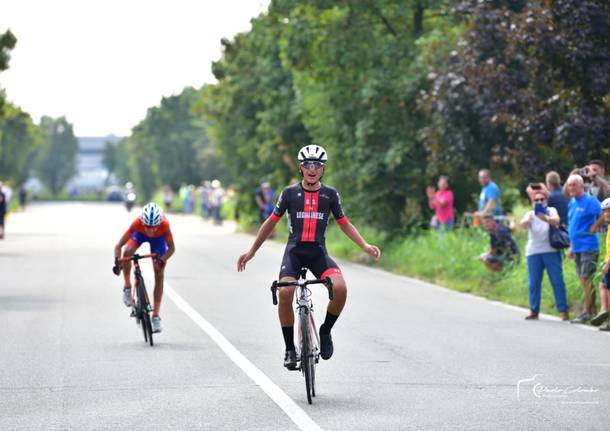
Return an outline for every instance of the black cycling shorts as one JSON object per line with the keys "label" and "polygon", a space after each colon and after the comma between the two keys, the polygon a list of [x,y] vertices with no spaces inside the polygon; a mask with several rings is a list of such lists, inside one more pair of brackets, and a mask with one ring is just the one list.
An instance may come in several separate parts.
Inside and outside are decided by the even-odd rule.
{"label": "black cycling shorts", "polygon": [[316,278],[323,278],[335,274],[341,274],[341,270],[331,257],[327,253],[325,247],[313,242],[299,242],[295,244],[288,244],[285,250],[279,275],[280,279],[284,277],[293,277],[298,279],[302,268],[306,268],[312,272]]}

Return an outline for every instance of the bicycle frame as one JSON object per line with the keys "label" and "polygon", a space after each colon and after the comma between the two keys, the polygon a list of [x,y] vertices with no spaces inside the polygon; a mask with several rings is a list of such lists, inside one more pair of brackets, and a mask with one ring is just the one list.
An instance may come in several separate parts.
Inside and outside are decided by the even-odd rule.
{"label": "bicycle frame", "polygon": [[144,255],[135,254],[131,256],[120,259],[117,259],[114,271],[117,276],[120,272],[120,266],[118,271],[115,270],[119,263],[124,263],[129,261],[133,262],[134,266],[135,290],[136,292],[132,308],[132,316],[136,318],[136,323],[140,324],[142,327],[144,338],[146,342],[153,346],[152,326],[150,314],[152,309],[139,264],[139,260],[146,258],[150,258],[157,259],[157,254],[155,253]]}
{"label": "bicycle frame", "polygon": [[274,281],[271,287],[272,297],[274,305],[278,305],[277,296],[278,287],[295,286],[297,291],[296,308],[298,316],[298,336],[300,352],[297,369],[302,371],[306,384],[306,391],[308,403],[312,405],[312,397],[315,397],[315,364],[319,363],[320,349],[320,343],[318,334],[313,316],[313,304],[311,298],[311,291],[307,286],[311,284],[324,284],[328,290],[329,300],[333,300],[333,283],[329,276],[324,279],[306,280],[305,278],[307,270],[303,269],[299,280],[280,282]]}

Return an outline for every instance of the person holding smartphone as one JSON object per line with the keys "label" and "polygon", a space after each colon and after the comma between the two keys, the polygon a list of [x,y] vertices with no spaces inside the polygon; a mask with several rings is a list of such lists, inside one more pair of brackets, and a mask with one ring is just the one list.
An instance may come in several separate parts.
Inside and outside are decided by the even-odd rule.
{"label": "person holding smartphone", "polygon": [[561,252],[551,246],[549,238],[550,225],[558,227],[560,223],[560,218],[556,209],[548,206],[548,192],[541,186],[530,184],[533,208],[525,214],[520,223],[522,227],[528,231],[528,241],[526,247],[528,274],[528,284],[530,312],[526,317],[527,320],[537,320],[540,311],[541,287],[545,269],[552,285],[554,293],[557,311],[561,314],[562,320],[567,321],[569,317],[565,282],[563,277],[562,260]]}

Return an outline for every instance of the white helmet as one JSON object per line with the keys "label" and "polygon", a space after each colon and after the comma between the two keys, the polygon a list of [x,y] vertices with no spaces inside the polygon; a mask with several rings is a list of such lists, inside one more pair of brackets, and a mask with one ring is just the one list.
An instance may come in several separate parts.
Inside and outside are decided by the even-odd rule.
{"label": "white helmet", "polygon": [[157,226],[162,223],[163,213],[160,207],[154,202],[149,202],[151,203],[146,204],[142,210],[142,214],[141,214],[140,218],[142,222],[145,226]]}
{"label": "white helmet", "polygon": [[601,209],[603,210],[610,209],[610,198],[606,198],[601,204]]}
{"label": "white helmet", "polygon": [[298,162],[309,161],[316,161],[324,163],[328,160],[327,154],[324,148],[320,146],[316,145],[308,145],[303,147],[299,150],[298,157]]}

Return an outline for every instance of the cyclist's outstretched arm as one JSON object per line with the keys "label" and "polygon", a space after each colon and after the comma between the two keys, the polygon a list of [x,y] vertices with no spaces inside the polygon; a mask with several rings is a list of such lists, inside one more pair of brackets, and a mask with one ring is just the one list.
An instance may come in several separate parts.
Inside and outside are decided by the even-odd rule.
{"label": "cyclist's outstretched arm", "polygon": [[164,263],[175,253],[176,247],[175,249],[175,244],[173,240],[173,238],[169,238],[165,241],[167,241],[167,250],[164,256],[160,256],[160,257]]}
{"label": "cyclist's outstretched arm", "polygon": [[129,230],[122,235],[122,236],[119,241],[115,246],[114,251],[114,257],[116,258],[120,258],[121,256],[121,251],[123,246],[127,243],[131,236]]}
{"label": "cyclist's outstretched arm", "polygon": [[364,251],[372,256],[377,260],[379,260],[381,256],[381,250],[376,246],[368,244],[361,235],[356,228],[351,222],[347,222],[349,223],[339,224],[342,231],[356,244]]}
{"label": "cyclist's outstretched arm", "polygon": [[237,267],[238,272],[244,271],[247,262],[252,259],[257,251],[260,247],[273,231],[277,222],[276,218],[269,217],[260,227],[254,242],[249,251],[243,254],[238,258]]}

